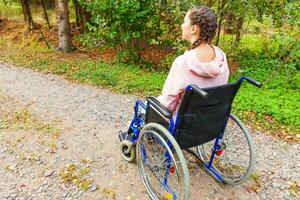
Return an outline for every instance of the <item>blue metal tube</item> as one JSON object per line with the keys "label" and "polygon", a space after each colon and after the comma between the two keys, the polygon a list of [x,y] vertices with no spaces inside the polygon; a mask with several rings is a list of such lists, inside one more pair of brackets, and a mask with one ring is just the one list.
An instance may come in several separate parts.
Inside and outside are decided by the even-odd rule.
{"label": "blue metal tube", "polygon": [[136,106],[141,105],[146,111],[147,106],[145,105],[143,101],[139,100],[136,101]]}
{"label": "blue metal tube", "polygon": [[248,78],[247,76],[243,76],[239,78],[239,82],[242,82]]}
{"label": "blue metal tube", "polygon": [[223,183],[227,183],[226,182],[222,176],[215,171],[213,167],[208,167],[206,164],[205,167],[218,181],[219,181]]}
{"label": "blue metal tube", "polygon": [[209,169],[211,167],[215,156],[216,150],[218,150],[218,148],[219,140],[221,139],[217,138],[216,139],[216,140],[214,144],[214,146],[211,157],[210,156],[210,160],[207,166]]}
{"label": "blue metal tube", "polygon": [[168,180],[169,171],[171,164],[171,159],[169,154],[166,150],[165,156],[167,160],[167,166],[165,170],[165,173],[164,184],[168,185],[167,184]]}
{"label": "blue metal tube", "polygon": [[[157,177],[158,180],[167,192],[172,194],[173,195],[173,199],[175,200],[177,199],[177,195],[168,187],[167,183],[168,183],[167,179],[168,179],[167,177],[169,173],[170,164],[170,160],[171,160],[169,155],[168,154],[168,152],[166,152],[167,154],[166,156],[168,156],[168,162],[167,168],[165,174],[164,180],[161,180]],[[146,156],[146,151],[143,147],[142,152],[143,150],[143,155]],[[146,158],[144,163],[147,164]]]}
{"label": "blue metal tube", "polygon": [[139,100],[137,100],[135,104],[134,111],[134,117],[130,124],[129,129],[132,129],[134,135],[135,136],[131,138],[131,141],[134,143],[136,143],[139,136],[139,128],[142,123],[144,123],[143,119],[142,118],[138,116],[138,109],[140,105],[143,109],[145,109],[146,111],[147,106],[145,105],[143,101]]}

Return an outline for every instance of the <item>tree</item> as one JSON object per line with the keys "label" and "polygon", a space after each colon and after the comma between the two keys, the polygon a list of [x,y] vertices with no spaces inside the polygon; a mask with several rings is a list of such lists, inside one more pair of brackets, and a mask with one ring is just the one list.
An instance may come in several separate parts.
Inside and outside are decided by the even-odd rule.
{"label": "tree", "polygon": [[24,20],[27,24],[30,31],[31,30],[34,28],[34,24],[31,13],[30,7],[29,0],[21,0],[22,7],[24,16]]}
{"label": "tree", "polygon": [[51,29],[51,26],[49,21],[48,16],[46,9],[45,2],[44,0],[41,0],[41,2],[44,13],[45,20],[47,21],[48,28]]}
{"label": "tree", "polygon": [[225,0],[219,0],[218,3],[218,10],[217,14],[218,22],[217,34],[216,41],[216,45],[218,45],[221,31],[222,23],[225,17],[226,12],[228,7],[227,3],[229,2]]}
{"label": "tree", "polygon": [[76,24],[79,28],[80,25],[80,10],[79,6],[80,6],[77,0],[73,0],[74,10],[75,10]]}
{"label": "tree", "polygon": [[87,28],[86,23],[91,21],[90,20],[91,16],[89,12],[82,6],[78,0],[73,0],[74,7],[75,11],[76,19],[76,25],[81,28],[80,29],[81,33],[85,33],[87,32]]}
{"label": "tree", "polygon": [[56,1],[57,17],[57,23],[58,31],[59,45],[58,50],[66,51],[70,51],[74,49],[74,47],[71,39],[71,35],[69,19],[68,2],[67,0],[58,0]]}

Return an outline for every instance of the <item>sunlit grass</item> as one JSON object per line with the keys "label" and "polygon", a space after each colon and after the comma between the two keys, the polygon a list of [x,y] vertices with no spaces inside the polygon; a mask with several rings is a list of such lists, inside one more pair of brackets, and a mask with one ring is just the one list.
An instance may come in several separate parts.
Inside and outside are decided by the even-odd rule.
{"label": "sunlit grass", "polygon": [[[17,2],[12,2],[6,5],[1,1],[0,2],[0,8],[1,18],[6,18],[10,20],[12,20],[23,21],[24,19],[24,15],[23,15],[21,3]],[[34,5],[31,4],[31,9],[32,17],[34,22],[40,24],[45,24],[46,26],[46,21],[44,16],[44,12],[42,6],[38,6]],[[50,24],[52,26],[56,24],[56,16],[55,9],[53,8],[47,8],[47,13]],[[76,20],[75,13],[73,4],[70,0],[69,5],[69,13],[70,21],[71,23],[75,23],[75,18]]]}
{"label": "sunlit grass", "polygon": [[13,20],[22,19],[23,16],[22,9],[21,5],[16,4],[18,3],[14,3],[7,5],[3,4],[2,0],[1,2],[0,0],[0,6],[1,18],[8,18]]}

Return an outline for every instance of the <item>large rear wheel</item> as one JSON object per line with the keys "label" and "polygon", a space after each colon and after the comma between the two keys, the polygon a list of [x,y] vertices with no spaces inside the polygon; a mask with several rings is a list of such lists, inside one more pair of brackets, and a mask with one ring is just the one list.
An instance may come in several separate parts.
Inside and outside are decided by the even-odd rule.
{"label": "large rear wheel", "polygon": [[[212,168],[224,179],[225,183],[232,185],[236,185],[242,183],[248,179],[255,168],[256,156],[252,139],[246,127],[234,114],[230,114],[225,130],[222,140],[220,140],[218,144],[219,149],[216,153],[212,163]],[[211,141],[197,147],[197,151],[200,158],[206,165],[209,163],[212,154],[215,141]]]}
{"label": "large rear wheel", "polygon": [[141,130],[137,144],[137,162],[140,175],[147,190],[151,198],[155,200],[169,200],[173,199],[182,200],[189,200],[189,192],[190,182],[188,168],[182,151],[173,136],[161,125],[154,123],[149,123]]}

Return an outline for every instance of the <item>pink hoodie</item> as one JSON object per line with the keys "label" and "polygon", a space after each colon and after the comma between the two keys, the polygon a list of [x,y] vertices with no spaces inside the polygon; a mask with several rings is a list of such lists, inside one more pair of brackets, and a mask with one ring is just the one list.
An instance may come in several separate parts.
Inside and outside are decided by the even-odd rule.
{"label": "pink hoodie", "polygon": [[213,60],[207,63],[201,62],[197,57],[195,50],[191,50],[187,51],[182,55],[178,56],[174,61],[171,68],[163,87],[162,94],[158,98],[159,101],[172,112],[175,117],[177,112],[183,96],[186,86],[190,84],[194,84],[202,88],[220,85],[228,83],[229,70],[225,53],[219,48],[215,46],[211,46],[214,48],[216,56]]}

